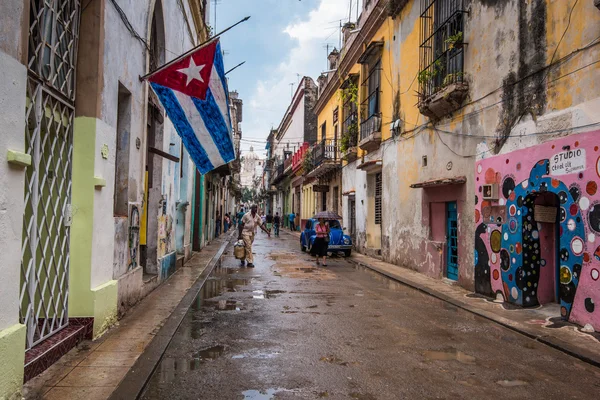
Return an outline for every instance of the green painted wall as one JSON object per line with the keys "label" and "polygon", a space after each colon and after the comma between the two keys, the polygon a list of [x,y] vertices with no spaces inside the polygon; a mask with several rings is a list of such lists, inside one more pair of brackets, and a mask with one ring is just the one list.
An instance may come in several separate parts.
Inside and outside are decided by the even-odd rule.
{"label": "green painted wall", "polygon": [[16,395],[20,393],[23,381],[24,367],[25,346],[26,330],[25,325],[17,324],[0,331],[0,399],[22,398]]}
{"label": "green painted wall", "polygon": [[83,117],[75,118],[73,146],[72,187],[72,197],[73,219],[71,228],[70,247],[69,296],[69,317],[94,317],[94,337],[98,336],[117,320],[117,281],[110,281],[96,288],[91,288],[94,202],[94,164],[96,153],[95,148],[97,122],[95,118]]}

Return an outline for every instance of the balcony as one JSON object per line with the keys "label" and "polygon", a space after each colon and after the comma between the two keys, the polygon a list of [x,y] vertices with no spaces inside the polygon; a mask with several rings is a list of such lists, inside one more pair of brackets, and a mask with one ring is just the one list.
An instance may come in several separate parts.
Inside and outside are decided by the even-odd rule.
{"label": "balcony", "polygon": [[293,174],[297,174],[303,167],[303,165],[304,157],[309,148],[309,144],[307,143],[303,143],[303,144],[300,148],[292,157],[292,172]]}
{"label": "balcony", "polygon": [[361,149],[367,151],[373,151],[379,148],[381,141],[381,118],[379,114],[374,114],[360,124],[360,140],[358,144]]}
{"label": "balcony", "polygon": [[274,170],[272,179],[271,184],[274,185],[278,184],[284,177],[284,163],[280,162],[276,167]]}
{"label": "balcony", "polygon": [[341,156],[337,140],[329,139],[325,139],[313,146],[312,151],[312,160],[313,166],[312,170],[306,176],[310,178],[316,177],[320,177],[327,173],[340,167],[341,167]]}
{"label": "balcony", "polygon": [[353,111],[344,121],[342,125],[342,137],[340,147],[341,157],[348,162],[354,162],[357,158],[358,130],[358,116],[356,111]]}
{"label": "balcony", "polygon": [[291,155],[285,159],[283,164],[284,166],[284,172],[286,175],[290,173],[292,169],[292,163],[293,159]]}

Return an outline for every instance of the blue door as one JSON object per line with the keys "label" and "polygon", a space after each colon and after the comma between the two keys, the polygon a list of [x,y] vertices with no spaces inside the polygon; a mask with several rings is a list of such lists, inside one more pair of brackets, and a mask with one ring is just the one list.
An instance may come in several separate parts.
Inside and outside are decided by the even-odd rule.
{"label": "blue door", "polygon": [[448,202],[446,209],[446,228],[447,246],[446,275],[448,279],[454,280],[458,280],[458,258],[457,215],[457,206],[456,202]]}

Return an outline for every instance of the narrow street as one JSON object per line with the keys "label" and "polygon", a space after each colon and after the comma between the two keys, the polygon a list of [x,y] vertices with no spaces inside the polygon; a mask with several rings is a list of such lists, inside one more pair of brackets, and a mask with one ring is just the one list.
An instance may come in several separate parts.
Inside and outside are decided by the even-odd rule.
{"label": "narrow street", "polygon": [[334,399],[475,398],[525,399],[533,396],[554,399],[595,398],[600,388],[600,370],[526,337],[339,258],[330,259],[329,268],[317,268],[309,255],[300,252],[297,238],[284,232],[280,238],[270,238],[260,232],[255,243],[256,269],[241,268],[229,248],[184,319],[142,395],[143,399],[210,399],[329,398]]}

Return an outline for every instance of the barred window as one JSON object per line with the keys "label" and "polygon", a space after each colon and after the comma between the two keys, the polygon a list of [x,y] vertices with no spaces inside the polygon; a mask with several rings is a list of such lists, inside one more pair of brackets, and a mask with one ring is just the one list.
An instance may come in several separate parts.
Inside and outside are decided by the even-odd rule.
{"label": "barred window", "polygon": [[463,81],[463,60],[464,56],[463,45],[464,15],[467,11],[463,0],[421,0],[420,28],[420,53],[419,92],[424,99],[428,97],[450,84]]}
{"label": "barred window", "polygon": [[382,222],[382,174],[378,172],[375,176],[375,224],[380,225]]}
{"label": "barred window", "polygon": [[75,68],[77,36],[79,28],[79,0],[65,0],[58,2],[51,2],[47,0],[30,0],[30,18],[28,56],[28,65],[30,72],[70,100],[74,100],[75,74]]}

